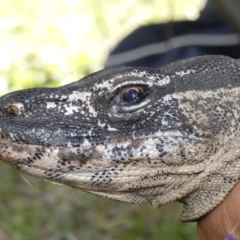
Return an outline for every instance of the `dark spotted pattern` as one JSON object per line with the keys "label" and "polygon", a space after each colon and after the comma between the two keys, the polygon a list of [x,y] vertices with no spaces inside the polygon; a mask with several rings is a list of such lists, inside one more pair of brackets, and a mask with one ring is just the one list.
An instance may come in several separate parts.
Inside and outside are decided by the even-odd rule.
{"label": "dark spotted pattern", "polygon": [[[204,215],[221,202],[240,177],[239,119],[240,115],[240,64],[238,60],[220,56],[205,56],[173,63],[159,69],[137,68],[116,68],[100,71],[74,83],[56,89],[33,89],[14,92],[0,98],[0,156],[3,161],[32,175],[72,186],[97,195],[128,202],[137,203],[149,202],[156,207],[177,199],[184,204],[182,219],[187,221],[194,220]],[[121,94],[127,89],[134,89],[126,99]],[[132,101],[132,94],[140,97]]]}

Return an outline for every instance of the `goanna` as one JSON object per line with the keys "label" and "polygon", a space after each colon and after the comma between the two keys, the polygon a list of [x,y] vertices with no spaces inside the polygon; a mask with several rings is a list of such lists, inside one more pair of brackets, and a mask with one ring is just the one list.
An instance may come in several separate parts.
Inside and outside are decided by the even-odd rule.
{"label": "goanna", "polygon": [[0,158],[7,163],[34,176],[65,184],[104,197],[134,203],[150,202],[155,208],[174,200],[182,202],[184,206],[181,220],[188,221],[198,219],[219,204],[238,181],[240,177],[240,131],[239,127],[240,109],[240,61],[221,56],[204,56],[176,62],[158,69],[122,67],[103,70],[88,76],[79,81],[57,88],[47,88],[23,90],[10,93],[0,98]]}

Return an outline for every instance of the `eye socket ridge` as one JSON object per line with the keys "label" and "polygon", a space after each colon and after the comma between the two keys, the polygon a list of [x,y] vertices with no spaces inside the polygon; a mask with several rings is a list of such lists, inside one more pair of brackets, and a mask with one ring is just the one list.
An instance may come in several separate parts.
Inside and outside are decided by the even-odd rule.
{"label": "eye socket ridge", "polygon": [[128,106],[135,105],[143,101],[148,95],[150,91],[148,86],[144,85],[132,85],[128,86],[125,86],[118,89],[117,90],[115,93],[115,94],[112,99],[115,104],[123,106]]}

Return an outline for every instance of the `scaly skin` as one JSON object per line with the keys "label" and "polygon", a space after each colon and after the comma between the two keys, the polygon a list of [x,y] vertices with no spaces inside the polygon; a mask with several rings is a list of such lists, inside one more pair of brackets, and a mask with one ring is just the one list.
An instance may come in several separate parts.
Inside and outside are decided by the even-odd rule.
{"label": "scaly skin", "polygon": [[74,83],[62,87],[49,89],[45,88],[24,90],[11,93],[0,98],[0,158],[7,163],[34,176],[65,184],[101,196],[128,202],[137,203],[150,202],[155,208],[176,199],[184,204],[182,220],[187,221],[195,220],[207,213],[222,201],[240,177],[240,137],[239,128],[240,106],[240,61],[220,56],[206,56],[176,62],[159,69],[121,67],[100,71]]}

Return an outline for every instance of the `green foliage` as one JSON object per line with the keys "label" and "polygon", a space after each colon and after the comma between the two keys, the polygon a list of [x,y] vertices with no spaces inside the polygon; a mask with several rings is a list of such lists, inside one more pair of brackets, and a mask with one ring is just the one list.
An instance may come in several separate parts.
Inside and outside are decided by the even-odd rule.
{"label": "green foliage", "polygon": [[10,91],[23,88],[43,86],[54,86],[68,83],[102,68],[108,52],[122,37],[140,25],[184,18],[196,16],[204,0],[130,0],[119,0],[115,1],[105,0],[101,1],[97,0],[82,1],[76,0],[43,0],[39,1],[23,0],[14,0],[8,1],[0,0],[1,5],[5,7],[0,8],[0,29],[1,33],[0,46],[0,94]]}
{"label": "green foliage", "polygon": [[182,223],[179,218],[181,208],[179,204],[175,203],[169,204],[158,209],[154,209],[149,204],[137,205],[123,203],[94,196],[69,187],[54,185],[21,173],[0,162],[1,169],[0,194],[1,199],[0,216],[0,240],[34,240],[39,239],[57,240],[98,239],[110,240],[114,239],[125,240],[143,240],[147,239],[156,240],[162,239],[167,240],[191,240],[196,239],[195,223]]}
{"label": "green foliage", "polygon": [[[43,0],[39,1],[23,0],[0,1],[0,29],[1,33],[0,44],[0,94],[19,89],[48,86],[53,87],[73,81],[102,68],[108,52],[117,42],[123,36],[140,25],[184,18],[194,18],[193,12],[197,13],[201,6],[203,0],[117,0],[113,1],[107,0]],[[148,205],[132,205],[95,197],[72,188],[56,185],[24,175],[0,162],[0,240],[20,240],[43,239],[53,240],[98,239],[119,239],[125,240],[162,239],[166,240],[177,239],[191,240],[196,239],[195,224],[183,223],[179,221],[180,207],[177,203],[167,205],[159,209],[154,209]],[[27,183],[24,178],[28,179],[32,186]]]}

